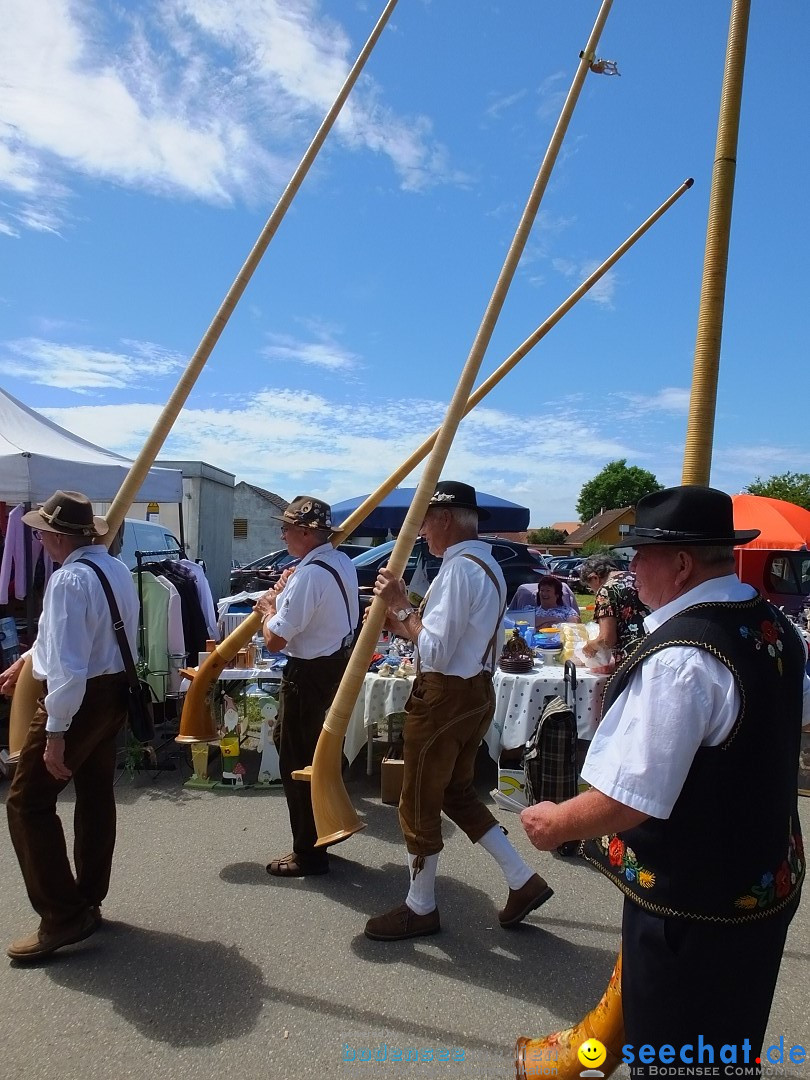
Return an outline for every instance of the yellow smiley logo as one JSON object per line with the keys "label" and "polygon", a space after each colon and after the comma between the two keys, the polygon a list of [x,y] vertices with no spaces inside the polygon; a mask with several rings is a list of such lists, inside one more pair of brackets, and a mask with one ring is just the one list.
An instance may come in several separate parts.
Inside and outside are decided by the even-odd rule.
{"label": "yellow smiley logo", "polygon": [[597,1068],[603,1064],[607,1055],[606,1048],[598,1039],[590,1038],[581,1044],[578,1051],[578,1057],[581,1064],[587,1068]]}

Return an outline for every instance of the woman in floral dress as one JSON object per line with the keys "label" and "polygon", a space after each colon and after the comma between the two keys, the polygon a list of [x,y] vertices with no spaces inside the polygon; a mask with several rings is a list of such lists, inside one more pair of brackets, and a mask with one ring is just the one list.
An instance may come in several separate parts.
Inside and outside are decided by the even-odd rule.
{"label": "woman in floral dress", "polygon": [[583,651],[586,655],[595,656],[602,649],[609,649],[612,653],[614,663],[608,666],[610,670],[624,659],[644,634],[643,619],[650,611],[639,599],[633,574],[620,568],[615,560],[606,555],[595,555],[588,558],[580,567],[581,581],[595,593],[594,621],[599,625],[599,635],[585,645]]}

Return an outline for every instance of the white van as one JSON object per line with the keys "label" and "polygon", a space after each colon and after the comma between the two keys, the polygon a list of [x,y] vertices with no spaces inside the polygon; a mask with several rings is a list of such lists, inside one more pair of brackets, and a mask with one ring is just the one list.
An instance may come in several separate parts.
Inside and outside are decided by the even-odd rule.
{"label": "white van", "polygon": [[[123,537],[119,556],[131,570],[137,567],[136,551],[144,552],[167,551],[167,557],[184,558],[180,543],[166,527],[157,522],[126,518],[123,525]],[[110,548],[115,553],[114,546]]]}

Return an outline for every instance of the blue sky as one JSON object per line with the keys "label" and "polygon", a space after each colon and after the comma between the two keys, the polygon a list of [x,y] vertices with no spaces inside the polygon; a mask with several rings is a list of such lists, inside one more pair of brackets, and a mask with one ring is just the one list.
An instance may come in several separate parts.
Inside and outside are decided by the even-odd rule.
{"label": "blue sky", "polygon": [[[0,386],[66,428],[122,454],[137,454],[384,6],[382,0],[138,0],[6,0],[0,60]],[[400,0],[355,90],[216,347],[162,453],[165,458],[201,459],[289,498],[306,491],[336,502],[372,490],[438,425],[455,388],[599,8],[598,0]],[[731,0],[615,0],[597,54],[617,61],[621,77],[588,76],[533,231],[482,365],[481,379],[499,364],[689,175],[696,184],[461,425],[443,474],[530,506],[533,526],[574,519],[580,487],[615,457],[649,469],[665,484],[680,483],[708,207]],[[807,470],[809,443],[806,329],[808,210],[807,72],[799,49],[810,29],[806,0],[755,0],[751,17],[741,122],[711,483],[736,492],[757,476]]]}

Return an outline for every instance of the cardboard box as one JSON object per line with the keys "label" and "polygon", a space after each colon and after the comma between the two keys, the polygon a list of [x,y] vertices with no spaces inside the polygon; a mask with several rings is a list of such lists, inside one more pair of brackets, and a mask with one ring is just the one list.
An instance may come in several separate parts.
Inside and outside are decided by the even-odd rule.
{"label": "cardboard box", "polygon": [[509,769],[499,765],[498,774],[498,790],[502,793],[527,806],[525,786],[525,775],[523,769]]}
{"label": "cardboard box", "polygon": [[386,804],[393,805],[398,805],[401,793],[404,773],[404,761],[385,757],[381,764],[381,801]]}

